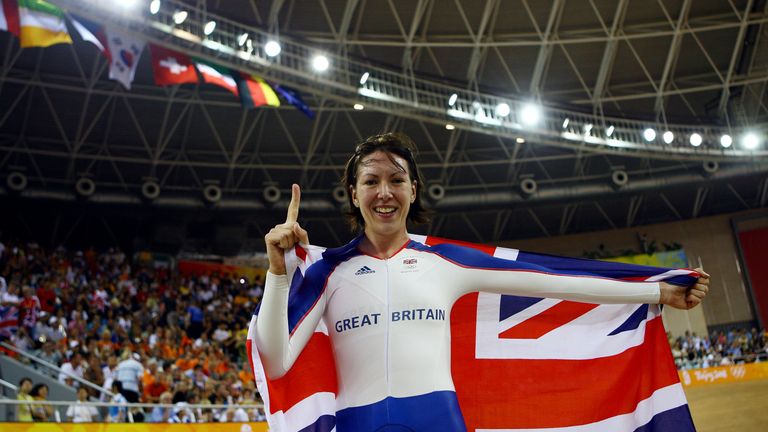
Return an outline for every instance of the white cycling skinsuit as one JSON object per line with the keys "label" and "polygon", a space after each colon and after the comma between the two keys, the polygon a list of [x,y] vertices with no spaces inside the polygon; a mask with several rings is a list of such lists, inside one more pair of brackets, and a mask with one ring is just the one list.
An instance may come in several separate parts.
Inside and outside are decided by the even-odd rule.
{"label": "white cycling skinsuit", "polygon": [[267,374],[272,379],[283,376],[292,365],[322,319],[328,328],[336,362],[338,381],[336,430],[340,432],[391,431],[465,431],[466,427],[458,404],[451,375],[450,328],[449,320],[451,308],[455,301],[467,293],[480,291],[514,295],[555,298],[592,303],[658,303],[660,294],[659,283],[625,282],[591,276],[553,274],[538,266],[493,257],[470,248],[446,244],[430,247],[411,240],[389,259],[379,259],[362,253],[357,246],[362,236],[345,246],[325,251],[322,258],[309,267],[299,288],[300,296],[292,295],[289,309],[289,282],[287,276],[267,275],[265,292],[256,324],[255,340]]}

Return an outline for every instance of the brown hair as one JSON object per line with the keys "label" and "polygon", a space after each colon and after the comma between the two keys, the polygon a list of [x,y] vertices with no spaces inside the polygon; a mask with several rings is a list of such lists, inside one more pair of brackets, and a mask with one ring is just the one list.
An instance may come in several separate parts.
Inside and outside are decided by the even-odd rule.
{"label": "brown hair", "polygon": [[356,231],[365,227],[365,223],[360,209],[354,206],[351,190],[356,185],[358,169],[363,158],[378,151],[382,151],[386,153],[393,164],[406,171],[393,157],[398,155],[407,162],[410,181],[416,181],[416,192],[414,201],[410,206],[406,220],[416,223],[425,223],[429,221],[430,211],[424,207],[421,193],[423,181],[414,156],[416,149],[413,140],[408,136],[399,132],[390,132],[369,137],[357,145],[354,153],[347,162],[341,182],[347,192],[349,210],[345,212],[346,219],[352,230]]}

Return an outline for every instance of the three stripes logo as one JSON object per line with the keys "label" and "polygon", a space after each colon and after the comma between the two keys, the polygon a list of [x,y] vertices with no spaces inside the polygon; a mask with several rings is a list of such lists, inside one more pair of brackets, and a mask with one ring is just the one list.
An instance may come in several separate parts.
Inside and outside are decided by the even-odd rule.
{"label": "three stripes logo", "polygon": [[355,276],[356,275],[360,276],[358,275],[371,274],[376,272],[367,266],[364,266],[355,272]]}

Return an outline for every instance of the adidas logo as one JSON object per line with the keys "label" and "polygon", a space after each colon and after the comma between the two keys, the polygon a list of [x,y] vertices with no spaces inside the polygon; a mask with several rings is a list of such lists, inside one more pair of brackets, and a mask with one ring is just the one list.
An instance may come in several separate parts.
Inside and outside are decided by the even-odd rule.
{"label": "adidas logo", "polygon": [[370,274],[375,273],[375,271],[371,269],[367,266],[364,266],[355,272],[355,275],[359,275]]}

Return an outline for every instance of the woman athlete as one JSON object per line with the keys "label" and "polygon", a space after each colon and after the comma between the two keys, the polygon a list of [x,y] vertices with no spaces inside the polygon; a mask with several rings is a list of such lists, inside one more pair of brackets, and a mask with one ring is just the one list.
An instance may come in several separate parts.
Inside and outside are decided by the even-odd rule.
{"label": "woman athlete", "polygon": [[425,222],[426,216],[420,195],[422,180],[412,152],[413,143],[406,135],[391,133],[371,137],[358,146],[346,165],[343,183],[349,192],[350,220],[353,229],[362,229],[362,234],[344,247],[326,250],[321,259],[307,269],[300,289],[313,293],[313,302],[299,308],[300,315],[288,314],[288,282],[283,253],[298,243],[309,244],[307,232],[297,223],[301,190],[294,184],[286,222],[274,227],[265,237],[269,262],[264,295],[256,325],[255,340],[268,377],[273,380],[286,374],[322,319],[326,323],[333,348],[338,379],[336,431],[466,431],[466,427],[457,400],[450,372],[450,313],[453,303],[467,292],[480,291],[513,295],[554,298],[594,303],[660,303],[687,310],[700,303],[708,292],[709,276],[702,272],[696,284],[686,288],[663,283],[627,282],[599,278],[550,274],[538,266],[495,258],[471,249],[452,245],[426,246],[408,239],[406,221]]}

